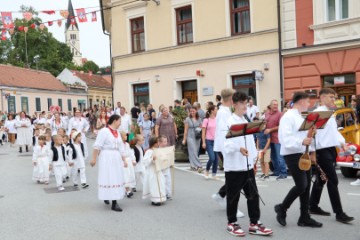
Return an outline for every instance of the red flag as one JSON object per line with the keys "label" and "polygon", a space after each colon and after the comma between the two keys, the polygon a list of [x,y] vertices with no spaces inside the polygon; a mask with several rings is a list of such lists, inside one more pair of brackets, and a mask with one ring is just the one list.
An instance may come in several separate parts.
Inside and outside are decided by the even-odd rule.
{"label": "red flag", "polygon": [[53,21],[48,21],[48,26],[52,26],[53,25]]}
{"label": "red flag", "polygon": [[84,8],[81,8],[76,10],[77,11],[77,15],[79,22],[87,22],[87,18],[86,15],[85,10]]}
{"label": "red flag", "polygon": [[97,21],[97,17],[96,12],[92,12],[92,22],[96,22]]}
{"label": "red flag", "polygon": [[14,28],[14,24],[12,18],[12,13],[10,12],[1,12],[3,27],[7,29]]}
{"label": "red flag", "polygon": [[2,35],[1,40],[4,41],[7,39],[6,34],[6,29],[3,29],[2,31]]}
{"label": "red flag", "polygon": [[71,17],[71,25],[75,25],[76,23],[75,18],[73,17]]}
{"label": "red flag", "polygon": [[53,10],[49,10],[45,11],[42,11],[42,13],[49,14],[50,15],[55,14],[55,11]]}
{"label": "red flag", "polygon": [[62,20],[57,20],[57,23],[60,28],[62,25]]}

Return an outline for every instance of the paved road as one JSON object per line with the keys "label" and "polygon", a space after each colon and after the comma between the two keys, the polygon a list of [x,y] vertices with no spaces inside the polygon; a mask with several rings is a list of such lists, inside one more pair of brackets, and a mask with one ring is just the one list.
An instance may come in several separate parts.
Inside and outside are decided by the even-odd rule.
{"label": "paved road", "polygon": [[[18,154],[17,149],[4,146],[0,148],[0,195],[5,197],[0,198],[0,240],[22,240],[35,239],[40,240],[87,239],[92,240],[129,239],[133,240],[142,239],[195,239],[235,239],[226,233],[226,214],[211,198],[211,194],[217,191],[224,181],[205,180],[201,175],[187,170],[186,164],[177,164],[175,171],[175,194],[173,200],[160,207],[151,206],[149,200],[141,200],[141,192],[137,192],[132,199],[125,199],[120,202],[120,206],[125,210],[120,213],[114,212],[97,199],[96,183],[97,179],[97,168],[87,167],[87,175],[90,188],[85,190],[56,193],[47,193],[55,188],[55,181],[53,177],[49,186],[39,185],[31,181],[32,168],[31,163],[31,155],[26,153]],[[350,179],[345,179],[339,175],[342,199],[344,208],[349,215],[357,217],[353,224],[346,225],[336,222],[333,214],[329,217],[315,217],[324,224],[324,228],[318,229],[299,228],[296,224],[299,213],[299,201],[295,202],[293,206],[288,212],[288,226],[284,228],[276,222],[273,206],[280,201],[293,184],[291,179],[278,182],[274,180],[266,182],[258,182],[259,191],[266,204],[261,206],[262,215],[261,220],[275,231],[271,239],[327,239],[360,240],[359,226],[360,218],[360,188],[349,186]],[[321,205],[325,210],[330,210],[329,198],[325,190]],[[249,220],[246,215],[245,218],[239,219],[239,223],[247,230]],[[239,208],[246,211],[246,201],[241,197]],[[262,237],[246,235],[246,239],[258,239]],[[71,184],[66,182],[66,187],[70,188]],[[90,147],[94,140],[89,140]]]}

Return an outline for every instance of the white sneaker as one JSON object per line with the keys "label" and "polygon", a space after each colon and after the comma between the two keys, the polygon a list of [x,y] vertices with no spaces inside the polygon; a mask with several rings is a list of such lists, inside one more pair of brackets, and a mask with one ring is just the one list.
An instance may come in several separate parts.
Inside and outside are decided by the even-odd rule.
{"label": "white sneaker", "polygon": [[226,199],[221,197],[219,194],[220,193],[216,193],[212,195],[212,198],[219,204],[222,209],[226,209]]}
{"label": "white sneaker", "polygon": [[243,212],[241,212],[238,208],[237,211],[237,215],[236,213],[237,218],[243,218],[245,216]]}
{"label": "white sneaker", "polygon": [[350,183],[350,185],[355,186],[360,186],[360,179],[358,179],[355,181]]}
{"label": "white sneaker", "polygon": [[64,187],[60,186],[59,188],[58,186],[58,191],[64,191],[65,190]]}

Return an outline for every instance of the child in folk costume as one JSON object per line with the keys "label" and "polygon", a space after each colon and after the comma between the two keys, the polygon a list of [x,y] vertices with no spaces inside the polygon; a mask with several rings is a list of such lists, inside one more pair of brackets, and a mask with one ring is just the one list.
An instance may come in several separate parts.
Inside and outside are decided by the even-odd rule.
{"label": "child in folk costume", "polygon": [[[67,175],[66,162],[67,162],[65,148],[62,144],[63,143],[63,139],[60,135],[57,135],[53,136],[54,141],[54,145],[51,149],[51,158],[53,165],[53,170],[55,175],[56,183],[57,186],[59,191],[64,191],[63,183],[65,183],[66,173]],[[71,166],[74,164],[70,162],[69,161],[69,165]]]}
{"label": "child in folk costume", "polygon": [[[144,150],[142,146],[144,143],[144,138],[142,135],[138,134],[135,138],[135,144],[134,148],[133,148],[136,161],[135,171],[136,185],[137,187],[140,182],[141,182],[142,186],[144,183],[145,167],[143,161],[144,154]],[[135,192],[136,192],[136,188],[132,190]]]}
{"label": "child in folk costume", "polygon": [[123,152],[123,157],[124,157],[127,164],[127,166],[124,170],[124,178],[125,182],[126,196],[129,198],[133,196],[133,194],[131,190],[136,186],[134,165],[135,166],[136,165],[136,161],[135,156],[133,151],[130,147],[129,143],[126,142],[127,138],[127,134],[125,132],[121,132],[121,137],[123,141],[124,145],[122,146],[124,147]]}
{"label": "child in folk costume", "polygon": [[146,114],[143,114],[143,120],[140,124],[140,132],[144,137],[145,142],[144,140],[143,148],[146,150],[149,148],[149,140],[152,134],[152,131],[154,127],[154,123],[150,120],[150,117],[148,113],[144,113]]}
{"label": "child in folk costume", "polygon": [[52,133],[49,133],[45,134],[46,139],[45,143],[51,150],[51,148],[53,145],[53,140],[51,134]]}
{"label": "child in folk costume", "polygon": [[33,169],[33,180],[37,181],[37,183],[43,183],[47,185],[49,182],[49,176],[50,160],[51,150],[45,144],[45,140],[46,140],[45,136],[39,136],[38,141],[38,145],[34,146],[33,151],[33,155],[32,159],[34,168]]}
{"label": "child in folk costume", "polygon": [[[168,168],[162,170],[162,171],[165,181],[166,192],[166,196],[167,200],[172,200],[172,181],[170,167]],[[163,135],[162,135],[158,137],[158,140],[159,148],[168,147],[168,144],[167,137]]]}
{"label": "child in folk costume", "polygon": [[74,164],[71,171],[72,179],[75,188],[76,187],[78,186],[78,170],[80,174],[80,179],[82,188],[86,188],[89,187],[86,180],[85,167],[85,160],[88,156],[88,153],[84,147],[84,145],[81,141],[82,135],[80,132],[76,132],[71,135],[72,136],[73,144],[69,144],[72,150],[72,155],[68,156],[71,157]]}
{"label": "child in folk costume", "polygon": [[152,201],[152,205],[156,206],[160,206],[163,202],[167,201],[166,200],[165,179],[161,170],[158,172],[155,165],[156,157],[153,150],[158,147],[158,140],[155,136],[149,139],[149,148],[146,152],[143,159],[146,168],[143,189],[143,199],[150,197],[151,201]]}

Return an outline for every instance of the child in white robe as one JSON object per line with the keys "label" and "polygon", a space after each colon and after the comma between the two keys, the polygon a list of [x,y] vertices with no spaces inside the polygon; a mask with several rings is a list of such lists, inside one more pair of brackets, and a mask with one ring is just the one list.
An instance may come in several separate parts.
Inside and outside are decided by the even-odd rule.
{"label": "child in white robe", "polygon": [[149,149],[145,153],[143,160],[144,164],[146,168],[144,181],[143,192],[143,199],[150,197],[153,206],[159,206],[166,201],[165,180],[161,170],[157,172],[155,164],[156,158],[153,153],[154,148],[158,148],[158,140],[155,136],[149,139]]}
{"label": "child in white robe", "polygon": [[130,147],[129,143],[126,142],[127,138],[127,134],[125,132],[121,132],[121,136],[124,144],[123,155],[128,166],[124,168],[124,178],[125,182],[126,196],[129,198],[133,196],[133,194],[132,189],[136,187],[135,172],[134,167],[136,163],[134,152]]}
{"label": "child in white robe", "polygon": [[39,145],[33,147],[33,155],[32,160],[34,168],[33,169],[33,180],[37,181],[37,183],[43,183],[47,185],[49,182],[49,177],[50,159],[51,151],[45,144],[45,140],[46,140],[45,136],[39,136],[38,141]]}
{"label": "child in white robe", "polygon": [[[167,200],[172,200],[172,181],[170,167],[169,168],[163,169],[162,172],[164,176],[165,182],[166,192],[166,196]],[[167,137],[162,135],[158,137],[158,140],[159,148],[168,147]]]}
{"label": "child in white robe", "polygon": [[71,135],[73,142],[74,143],[69,145],[72,149],[71,153],[73,153],[69,156],[74,164],[72,167],[71,172],[72,180],[75,188],[76,187],[78,186],[78,170],[79,172],[81,185],[83,189],[88,187],[85,170],[85,160],[87,159],[88,155],[87,148],[85,148],[83,143],[81,141],[82,136],[81,132],[75,132]]}
{"label": "child in white robe", "polygon": [[[135,140],[134,153],[136,161],[135,172],[136,183],[136,187],[138,187],[140,182],[143,186],[144,182],[145,168],[143,161],[144,154],[144,150],[142,146],[144,142],[144,138],[142,135],[138,134],[137,136],[136,134]],[[136,188],[135,189],[134,187],[133,192],[136,192]]]}
{"label": "child in white robe", "polygon": [[[67,172],[66,166],[66,162],[68,162],[68,159],[66,159],[66,154],[64,146],[62,145],[63,141],[63,138],[59,135],[55,135],[54,137],[53,135],[54,145],[51,149],[51,158],[56,181],[56,184],[58,188],[58,191],[64,191],[63,183],[65,183],[65,180]],[[71,166],[74,164],[69,162],[69,165]]]}

